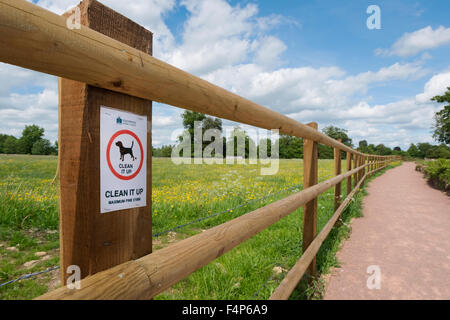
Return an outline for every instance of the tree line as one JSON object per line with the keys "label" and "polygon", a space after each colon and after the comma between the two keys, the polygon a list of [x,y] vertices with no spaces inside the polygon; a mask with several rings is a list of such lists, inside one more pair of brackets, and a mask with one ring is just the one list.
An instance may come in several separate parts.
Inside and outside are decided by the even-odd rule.
{"label": "tree line", "polygon": [[54,145],[47,139],[43,138],[45,130],[37,125],[28,125],[23,129],[21,137],[17,138],[11,135],[0,134],[0,153],[7,154],[21,154],[44,155],[58,155],[58,142],[56,141]]}
{"label": "tree line", "polygon": [[[358,141],[357,150],[361,152],[376,155],[399,155],[404,157],[419,158],[439,158],[450,159],[450,105],[448,105],[434,115],[433,137],[439,144],[435,145],[425,142],[423,143],[411,144],[407,150],[403,150],[398,146],[392,149],[382,144],[375,145],[369,144],[367,140]],[[245,141],[245,157],[248,158],[250,147],[256,148],[259,156],[259,146],[267,146],[267,155],[271,157],[271,150],[277,145],[279,152],[279,158],[284,159],[294,159],[303,157],[303,139],[286,135],[281,135],[275,142],[268,139],[260,140],[257,145],[248,134],[243,129],[239,127],[235,127],[230,139],[234,139],[234,150],[233,154],[237,157],[237,137],[244,137]],[[185,111],[182,115],[184,130],[191,136],[191,157],[194,156],[194,139],[195,122],[201,123],[202,133],[211,128],[223,132],[221,119],[212,118],[198,112]],[[347,134],[347,130],[332,126],[328,126],[321,131],[336,140],[341,139],[342,143],[350,147],[354,148],[352,140]],[[175,145],[165,145],[159,148],[152,147],[153,157],[171,157],[172,151]],[[320,159],[332,159],[334,156],[333,148],[319,144],[318,147],[318,155]],[[431,100],[440,103],[450,103],[450,87],[448,87],[446,93],[441,96],[435,96]],[[226,155],[231,141],[226,140],[223,136],[223,146],[222,155]],[[210,142],[206,141],[202,141],[202,151]],[[345,158],[345,153],[342,151],[342,158]],[[178,141],[181,142],[182,138],[181,136]]]}
{"label": "tree line", "polygon": [[[378,155],[399,155],[404,157],[419,158],[450,158],[450,148],[444,144],[437,145],[433,145],[429,143],[422,143],[412,144],[407,150],[403,150],[398,146],[392,149],[384,144],[369,144],[366,139],[358,142],[356,149],[363,153]],[[233,154],[237,156],[236,144],[239,135],[245,135],[245,157],[248,158],[251,143],[257,151],[257,155],[259,155],[259,146],[267,146],[267,155],[271,157],[271,152],[278,143],[279,159],[299,159],[303,158],[303,139],[297,137],[286,135],[280,135],[276,142],[269,139],[260,140],[257,146],[255,142],[241,127],[235,127],[232,135],[234,138],[234,150]],[[202,130],[211,129],[211,123],[215,123],[215,129],[222,131],[221,123],[220,119],[212,119],[204,115],[198,114],[187,110],[182,116],[184,126],[187,131],[192,131],[191,138],[192,145],[191,156],[194,155],[193,145],[195,141],[193,136],[194,124],[193,120],[208,119],[206,122],[202,122]],[[335,140],[341,139],[342,143],[352,148],[355,147],[352,140],[347,134],[347,130],[333,126],[328,126],[321,131]],[[175,145],[165,145],[158,148],[153,148],[153,157],[171,157],[172,151]],[[318,153],[319,159],[334,159],[334,153],[333,148],[320,144],[318,146]],[[227,148],[231,142],[224,137],[222,156],[227,154]],[[203,149],[211,142],[203,142]],[[345,152],[342,152],[342,159],[346,157]]]}

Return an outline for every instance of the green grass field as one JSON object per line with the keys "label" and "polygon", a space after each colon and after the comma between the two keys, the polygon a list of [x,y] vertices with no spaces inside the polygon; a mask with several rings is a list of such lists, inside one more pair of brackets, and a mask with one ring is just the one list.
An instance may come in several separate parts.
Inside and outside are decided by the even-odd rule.
{"label": "green grass field", "polygon": [[[153,229],[155,250],[251,211],[302,189],[302,160],[280,160],[280,171],[274,176],[261,176],[258,165],[175,165],[168,159],[153,159],[153,188],[152,193]],[[21,156],[0,155],[0,284],[32,272],[44,270],[59,263],[58,218],[58,185],[51,183],[56,170],[57,157]],[[302,218],[300,209],[293,213],[161,294],[155,299],[267,299],[301,254]],[[0,299],[29,299],[37,296],[57,286],[58,270],[47,274],[0,287]],[[344,224],[341,228],[333,231],[318,254],[318,268],[321,273],[326,273],[330,267],[337,265],[335,255],[340,240],[348,234],[350,228]],[[333,213],[333,188],[319,197],[318,206],[318,231],[322,228]],[[291,298],[320,298],[321,282],[317,281],[308,287],[302,282]],[[333,176],[333,160],[319,160],[319,182]],[[362,192],[344,214],[344,222],[359,214]],[[46,252],[47,260],[38,257],[40,252]],[[190,225],[165,232],[185,223]],[[206,218],[200,222],[188,224],[200,218]],[[34,262],[31,267],[24,266],[29,261]],[[346,190],[345,182],[342,189]]]}

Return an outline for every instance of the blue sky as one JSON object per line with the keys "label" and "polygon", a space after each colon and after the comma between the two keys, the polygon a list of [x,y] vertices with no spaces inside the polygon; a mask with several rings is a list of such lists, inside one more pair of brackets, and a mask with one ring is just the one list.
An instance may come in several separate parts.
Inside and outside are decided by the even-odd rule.
{"label": "blue sky", "polygon": [[[443,93],[450,84],[450,44],[449,1],[412,1],[400,0],[378,1],[293,1],[159,0],[105,0],[102,2],[155,32],[154,56],[304,123],[317,120],[320,129],[331,124],[347,129],[354,142],[365,139],[372,143],[406,148],[413,142],[425,141],[432,142],[431,129],[433,114],[442,107],[429,101],[432,96]],[[19,136],[24,125],[35,123],[45,127],[47,138],[53,141],[57,138],[57,93],[56,78],[0,63],[0,117],[7,121],[0,131]],[[153,140],[155,145],[168,144],[175,129],[181,128],[180,114],[183,110],[159,104],[153,104]],[[35,3],[59,14],[77,4],[79,0],[34,0]],[[369,30],[365,24],[369,16],[365,11],[369,5],[378,5],[381,11],[381,30]],[[225,120],[224,125],[236,125]]]}

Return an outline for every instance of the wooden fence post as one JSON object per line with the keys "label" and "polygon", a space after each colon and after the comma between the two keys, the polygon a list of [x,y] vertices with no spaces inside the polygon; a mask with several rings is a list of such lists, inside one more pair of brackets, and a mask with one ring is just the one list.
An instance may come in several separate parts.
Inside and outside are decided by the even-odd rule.
{"label": "wooden fence post", "polygon": [[[353,166],[355,170],[358,166],[358,159],[359,155],[355,154],[353,156]],[[358,182],[358,175],[359,174],[355,173],[353,179],[354,183],[353,188],[355,188],[357,186]]]}
{"label": "wooden fence post", "polygon": [[[337,148],[334,148],[334,175],[337,176],[341,174],[341,150]],[[341,183],[339,183],[335,185],[334,192],[334,212],[337,210],[341,203]],[[339,142],[342,142],[342,139],[338,139]]]}
{"label": "wooden fence post", "polygon": [[[365,172],[365,168],[364,168],[360,170],[360,174],[359,181],[361,181],[363,177]],[[365,157],[363,154],[360,159],[361,160],[360,162],[360,166],[364,165],[365,161]]]}
{"label": "wooden fence post", "polygon": [[[347,152],[347,171],[350,171],[352,168],[352,154],[349,152]],[[351,193],[352,187],[352,179],[350,175],[347,180],[347,196]]]}
{"label": "wooden fence post", "polygon": [[[376,158],[375,156],[372,156],[372,164],[371,168],[372,166],[372,171],[375,170]],[[374,172],[373,171],[372,175],[376,174]]]}
{"label": "wooden fence post", "polygon": [[374,164],[375,162],[375,160],[373,154],[370,158],[371,163],[370,168],[371,173],[372,171],[371,175],[372,176],[375,174],[372,172],[375,168]]}
{"label": "wooden fence post", "polygon": [[[150,101],[103,89],[66,79],[61,79],[60,94],[61,127],[60,152],[60,215],[61,253],[61,278],[64,284],[68,275],[66,271],[68,266],[75,265],[80,267],[82,278],[125,262],[148,254],[152,252],[151,173],[151,134],[152,102]],[[137,208],[100,214],[100,109],[101,105],[146,116],[148,122],[147,145],[143,145],[147,150],[147,174],[146,207]],[[79,5],[81,16],[81,24],[86,26],[148,54],[152,54],[152,33],[111,9],[94,0],[83,0]],[[72,15],[68,12],[65,16]]]}
{"label": "wooden fence post", "polygon": [[[368,157],[366,156],[364,156],[363,159],[363,165],[364,165],[366,164],[368,160],[367,161]],[[362,171],[362,179],[366,173],[367,170],[366,166]]]}
{"label": "wooden fence post", "polygon": [[[303,179],[304,189],[308,188],[318,183],[318,143],[312,140],[304,139],[303,141],[304,147],[303,151],[304,169]],[[303,233],[302,250],[304,253],[315,237],[317,232],[317,197],[310,201],[303,206]],[[316,258],[314,258],[308,268],[308,271],[311,276],[315,276],[316,272]],[[318,124],[313,122],[313,123],[306,124],[316,130],[318,129]]]}
{"label": "wooden fence post", "polygon": [[[360,167],[364,160],[364,156],[362,154],[359,158],[359,162],[358,166]],[[361,179],[362,175],[362,169],[360,169],[358,173],[358,183]]]}

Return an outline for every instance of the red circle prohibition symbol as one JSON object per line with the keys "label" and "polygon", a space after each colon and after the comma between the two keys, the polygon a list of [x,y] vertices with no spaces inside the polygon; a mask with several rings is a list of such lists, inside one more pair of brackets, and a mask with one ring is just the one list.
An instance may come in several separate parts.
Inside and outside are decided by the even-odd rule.
{"label": "red circle prohibition symbol", "polygon": [[[136,177],[139,173],[141,169],[142,168],[144,155],[142,143],[135,133],[129,130],[123,130],[116,132],[111,138],[107,146],[106,155],[108,165],[112,173],[118,178],[122,180],[130,180]],[[123,134],[127,134],[135,138],[138,143],[141,152],[139,168],[138,169],[135,173],[129,176],[123,176],[116,172],[111,163],[110,156],[110,149],[114,139]]]}

